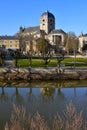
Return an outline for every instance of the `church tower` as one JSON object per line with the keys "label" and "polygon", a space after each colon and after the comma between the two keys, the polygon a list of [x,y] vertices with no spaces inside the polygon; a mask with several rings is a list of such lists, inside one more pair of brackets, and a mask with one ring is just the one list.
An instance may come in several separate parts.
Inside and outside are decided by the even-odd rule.
{"label": "church tower", "polygon": [[46,32],[44,33],[49,34],[54,28],[55,30],[55,18],[53,14],[48,11],[47,11],[43,13],[40,18],[40,30]]}

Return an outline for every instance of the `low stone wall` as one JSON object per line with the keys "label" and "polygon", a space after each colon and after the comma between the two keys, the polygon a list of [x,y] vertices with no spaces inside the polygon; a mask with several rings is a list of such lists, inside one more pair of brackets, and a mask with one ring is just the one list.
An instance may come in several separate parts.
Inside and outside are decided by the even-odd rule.
{"label": "low stone wall", "polygon": [[87,70],[81,70],[65,69],[60,69],[60,70],[55,67],[53,68],[49,67],[51,68],[8,68],[2,67],[4,68],[0,68],[0,79],[5,80],[51,80],[66,79],[70,80],[73,79],[71,80],[83,79],[87,79]]}

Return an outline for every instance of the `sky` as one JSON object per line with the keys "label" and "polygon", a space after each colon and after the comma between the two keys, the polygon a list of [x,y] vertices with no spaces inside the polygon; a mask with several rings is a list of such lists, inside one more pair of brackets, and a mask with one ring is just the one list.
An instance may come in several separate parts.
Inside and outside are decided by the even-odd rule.
{"label": "sky", "polygon": [[0,35],[13,35],[19,31],[20,26],[24,27],[39,26],[40,24],[40,18],[41,14],[45,12],[47,10],[52,13],[54,14],[56,23],[56,29],[61,29],[65,31],[66,32],[74,32],[77,36],[80,35],[81,32],[85,33],[83,34],[87,33],[87,0],[0,0]]}

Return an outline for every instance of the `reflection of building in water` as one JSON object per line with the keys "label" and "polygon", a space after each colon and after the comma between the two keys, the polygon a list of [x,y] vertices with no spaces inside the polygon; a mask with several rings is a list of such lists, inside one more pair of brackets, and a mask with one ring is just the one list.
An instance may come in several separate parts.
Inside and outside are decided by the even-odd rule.
{"label": "reflection of building in water", "polygon": [[42,88],[40,89],[42,94],[46,96],[52,96],[55,92],[55,88]]}

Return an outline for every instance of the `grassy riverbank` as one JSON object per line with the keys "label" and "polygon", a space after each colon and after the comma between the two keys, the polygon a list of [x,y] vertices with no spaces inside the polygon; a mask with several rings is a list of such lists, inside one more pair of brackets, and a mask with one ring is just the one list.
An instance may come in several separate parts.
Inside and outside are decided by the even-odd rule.
{"label": "grassy riverbank", "polygon": [[[62,66],[74,66],[74,65],[78,67],[86,67],[87,65],[87,58],[76,58],[76,60],[73,58],[64,58],[64,59],[61,63]],[[32,59],[32,66],[35,67],[44,67],[44,60],[42,59]],[[27,59],[19,59],[18,62],[18,66],[21,67],[28,67],[29,65],[29,60]],[[57,59],[56,58],[52,58],[51,60],[50,58],[50,61],[48,65],[49,67],[53,67],[57,66]]]}

